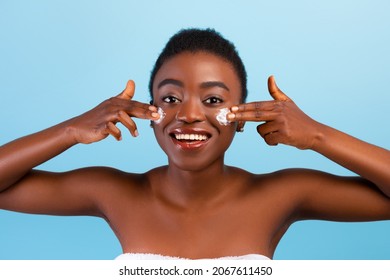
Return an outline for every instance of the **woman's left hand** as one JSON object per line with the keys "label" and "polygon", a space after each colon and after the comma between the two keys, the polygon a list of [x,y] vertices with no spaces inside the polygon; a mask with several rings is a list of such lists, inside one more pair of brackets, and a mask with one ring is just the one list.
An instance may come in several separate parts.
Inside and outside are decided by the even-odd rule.
{"label": "woman's left hand", "polygon": [[317,137],[319,124],[304,113],[298,107],[292,100],[277,87],[274,77],[271,75],[268,79],[268,89],[270,94],[274,100],[270,101],[261,101],[242,104],[235,106],[231,108],[232,113],[228,114],[228,121],[245,121],[265,122],[257,126],[258,132],[268,145],[276,145],[280,143],[293,146],[302,149],[308,149],[312,148]]}

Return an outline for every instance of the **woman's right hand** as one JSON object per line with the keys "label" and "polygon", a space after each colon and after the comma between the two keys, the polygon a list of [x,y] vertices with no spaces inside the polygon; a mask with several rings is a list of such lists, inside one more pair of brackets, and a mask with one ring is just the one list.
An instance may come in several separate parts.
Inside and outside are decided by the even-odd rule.
{"label": "woman's right hand", "polygon": [[138,136],[137,126],[133,120],[132,117],[143,119],[155,120],[159,118],[156,107],[148,104],[132,100],[135,89],[135,85],[133,81],[129,80],[124,90],[118,95],[107,100],[106,100],[91,110],[83,114],[68,121],[68,126],[75,143],[82,143],[87,144],[99,141],[110,135],[114,136],[118,141],[122,139],[122,133],[116,125],[118,122],[124,125],[134,137]]}
{"label": "woman's right hand", "polygon": [[130,132],[134,136],[138,135],[137,128],[132,118],[133,117],[144,119],[155,120],[159,118],[156,107],[132,100],[134,93],[135,86],[133,81],[129,81],[124,91],[117,96],[109,99],[103,102],[91,110],[83,114],[36,133],[22,137],[4,145],[0,146],[0,193],[11,186],[31,185],[40,186],[46,185],[43,181],[47,179],[47,185],[53,184],[46,175],[36,172],[26,176],[32,169],[63,152],[72,146],[79,143],[91,143],[99,141],[105,138],[110,134],[118,140],[121,140],[121,131],[115,126],[118,122],[123,124]]}

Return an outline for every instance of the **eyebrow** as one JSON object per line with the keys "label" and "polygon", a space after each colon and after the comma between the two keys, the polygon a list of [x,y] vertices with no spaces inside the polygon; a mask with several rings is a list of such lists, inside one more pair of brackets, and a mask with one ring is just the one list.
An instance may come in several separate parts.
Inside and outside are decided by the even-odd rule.
{"label": "eyebrow", "polygon": [[157,86],[158,89],[166,85],[170,84],[175,85],[180,87],[184,87],[183,81],[182,83],[181,81],[174,79],[164,79],[164,80],[160,82]]}
{"label": "eyebrow", "polygon": [[[223,82],[217,81],[208,81],[200,84],[200,88],[205,89],[215,87],[219,87],[228,91],[230,91],[230,90]],[[174,85],[180,87],[184,87],[184,83],[178,80],[174,79],[164,79],[164,80],[160,82],[157,86],[158,89],[166,85],[170,85],[168,84]]]}
{"label": "eyebrow", "polygon": [[226,90],[226,91],[230,91],[230,90],[223,82],[217,81],[207,81],[209,82],[205,82],[201,83],[200,87],[203,89],[205,89],[215,87],[219,87]]}

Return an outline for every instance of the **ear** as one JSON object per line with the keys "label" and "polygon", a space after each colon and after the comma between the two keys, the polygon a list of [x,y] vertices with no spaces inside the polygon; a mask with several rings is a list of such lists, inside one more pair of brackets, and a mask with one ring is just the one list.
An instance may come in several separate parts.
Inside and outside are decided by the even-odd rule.
{"label": "ear", "polygon": [[237,127],[236,128],[236,132],[243,132],[245,124],[245,121],[238,121]]}

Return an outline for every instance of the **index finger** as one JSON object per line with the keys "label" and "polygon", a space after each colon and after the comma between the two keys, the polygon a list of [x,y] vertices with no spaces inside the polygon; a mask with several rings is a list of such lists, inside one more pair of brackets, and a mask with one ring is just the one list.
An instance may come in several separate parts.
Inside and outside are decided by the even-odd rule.
{"label": "index finger", "polygon": [[157,114],[157,109],[155,106],[148,104],[132,100],[126,104],[124,111],[130,116],[142,119],[157,120],[160,116],[158,112]]}
{"label": "index finger", "polygon": [[258,110],[269,111],[273,110],[275,107],[275,101],[259,101],[255,102],[245,103],[237,105],[236,105],[230,108],[233,113],[237,112],[256,111]]}
{"label": "index finger", "polygon": [[278,113],[273,111],[259,110],[255,110],[251,111],[246,111],[231,113],[227,114],[227,120],[232,122],[235,121],[253,121],[257,122],[266,121],[272,121],[276,119],[278,115]]}

